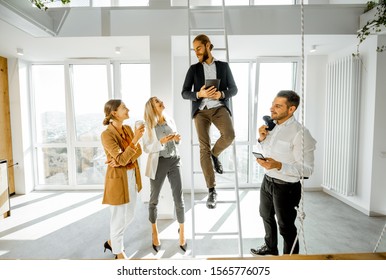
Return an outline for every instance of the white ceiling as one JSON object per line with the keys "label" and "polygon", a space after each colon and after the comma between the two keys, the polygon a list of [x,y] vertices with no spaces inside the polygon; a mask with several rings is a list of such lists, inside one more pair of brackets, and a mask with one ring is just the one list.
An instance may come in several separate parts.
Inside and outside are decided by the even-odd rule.
{"label": "white ceiling", "polygon": [[[57,37],[35,38],[28,34],[0,20],[0,33],[1,40],[0,51],[0,55],[8,58],[17,57],[16,48],[22,48],[24,51],[23,59],[30,61],[59,61],[64,59],[87,58],[100,58],[134,60],[142,61],[149,60],[149,40],[148,36],[126,36],[92,37]],[[258,56],[297,56],[301,55],[301,35],[243,35],[241,36],[229,36],[229,43],[230,57],[233,59],[241,59],[254,58]],[[355,35],[307,35],[305,38],[305,52],[308,53],[312,45],[316,45],[317,51],[311,55],[326,55],[332,52],[338,51],[356,44],[357,40]],[[177,36],[173,41],[176,45],[173,48],[175,56],[185,56],[187,47],[186,41],[186,37],[181,36]],[[121,47],[121,55],[115,54],[115,47]]]}
{"label": "white ceiling", "polygon": [[[149,61],[150,57],[150,41],[149,36],[99,36],[77,37],[35,37],[6,22],[1,16],[1,10],[0,13],[0,55],[8,58],[17,57],[16,49],[21,47],[24,51],[23,59],[30,61],[60,61],[66,59],[90,58],[111,59],[137,61]],[[296,35],[229,35],[229,50],[231,59],[248,59],[263,56],[301,56],[302,42],[300,34]],[[311,55],[325,55],[354,46],[357,42],[356,34],[346,35],[342,34],[330,35],[309,35],[305,36],[304,49],[308,56],[311,45],[315,45],[317,50]],[[173,56],[186,56],[187,48],[187,36],[173,35]],[[115,54],[115,47],[121,47],[121,54]],[[0,10],[3,8],[0,4]]]}

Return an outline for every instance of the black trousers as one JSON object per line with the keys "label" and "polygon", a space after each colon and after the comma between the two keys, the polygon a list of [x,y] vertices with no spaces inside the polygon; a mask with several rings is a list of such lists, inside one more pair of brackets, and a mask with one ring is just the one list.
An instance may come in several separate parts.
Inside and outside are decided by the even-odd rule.
{"label": "black trousers", "polygon": [[[294,242],[297,234],[297,230],[295,223],[297,212],[295,208],[299,203],[301,196],[301,182],[289,183],[279,180],[271,178],[265,175],[261,186],[260,195],[260,204],[259,211],[264,223],[265,233],[265,242],[268,248],[272,250],[277,250],[278,243],[277,226],[278,225],[280,234],[284,238],[283,254],[290,254]],[[297,241],[294,249],[293,254],[299,254],[299,242]],[[275,214],[277,219],[277,223],[276,225]]]}

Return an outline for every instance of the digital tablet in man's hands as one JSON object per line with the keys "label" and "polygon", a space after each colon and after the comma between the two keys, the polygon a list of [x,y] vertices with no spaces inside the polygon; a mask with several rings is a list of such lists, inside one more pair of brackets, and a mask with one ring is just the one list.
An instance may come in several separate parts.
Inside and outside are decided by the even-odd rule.
{"label": "digital tablet in man's hands", "polygon": [[254,156],[258,159],[266,160],[266,159],[261,153],[253,152],[252,152]]}
{"label": "digital tablet in man's hands", "polygon": [[205,82],[205,88],[207,89],[212,86],[213,86],[217,89],[219,89],[220,79],[206,79]]}

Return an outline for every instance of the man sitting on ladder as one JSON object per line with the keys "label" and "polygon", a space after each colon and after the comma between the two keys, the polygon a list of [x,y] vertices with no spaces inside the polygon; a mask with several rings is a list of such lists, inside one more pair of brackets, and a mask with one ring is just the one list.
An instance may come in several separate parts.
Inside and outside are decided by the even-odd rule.
{"label": "man sitting on ladder", "polygon": [[[193,41],[193,47],[199,62],[190,66],[183,85],[182,94],[182,98],[192,100],[192,118],[194,119],[200,147],[200,162],[209,192],[208,199],[206,204],[209,209],[215,209],[217,194],[215,190],[216,183],[213,165],[217,173],[222,174],[223,170],[221,163],[218,158],[222,151],[232,144],[235,136],[231,118],[232,113],[231,98],[236,95],[238,90],[228,63],[216,60],[211,53],[213,46],[207,35],[199,34]],[[211,149],[210,128],[212,122],[219,130],[221,136]],[[211,86],[206,89],[205,82],[209,79],[219,79],[219,84],[218,88]]]}

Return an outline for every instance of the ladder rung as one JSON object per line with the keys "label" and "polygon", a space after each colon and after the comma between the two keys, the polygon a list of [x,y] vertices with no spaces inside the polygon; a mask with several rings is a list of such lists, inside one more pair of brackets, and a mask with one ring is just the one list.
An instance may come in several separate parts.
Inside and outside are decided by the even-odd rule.
{"label": "ladder rung", "polygon": [[[215,203],[220,204],[225,204],[236,203],[236,200],[220,200],[222,201],[218,201]],[[198,200],[197,201],[196,199],[195,204],[206,204],[206,201]]]}
{"label": "ladder rung", "polygon": [[189,5],[189,10],[221,10],[221,11],[223,10],[223,6],[221,4],[221,6],[205,5],[191,5],[190,7]]}
{"label": "ladder rung", "polygon": [[[223,28],[190,28],[190,31],[193,32],[204,32],[208,33],[209,32],[224,32],[225,34],[225,29]],[[208,35],[212,35],[214,34],[210,34]]]}
{"label": "ladder rung", "polygon": [[[227,51],[227,48],[218,48],[216,47],[214,51]],[[200,144],[196,143],[194,144],[193,145],[193,146],[197,146]],[[192,51],[194,51],[194,49],[192,48],[189,49]],[[212,146],[214,144],[213,142]]]}
{"label": "ladder rung", "polygon": [[211,13],[215,12],[219,13],[223,13],[223,9],[222,8],[212,7],[199,7],[195,6],[197,7],[191,7],[189,10],[190,12],[195,13]]}
{"label": "ladder rung", "polygon": [[196,237],[198,235],[204,236],[221,235],[237,235],[240,233],[238,232],[199,232],[195,233]]}
{"label": "ladder rung", "polygon": [[[190,145],[195,146],[199,146],[199,143],[193,143]],[[211,146],[215,145],[215,142],[213,142],[212,141]],[[216,50],[218,50],[217,47]],[[230,144],[233,145],[233,144],[234,143]],[[191,50],[193,50],[192,48]],[[243,143],[242,142],[242,144],[243,144]]]}
{"label": "ladder rung", "polygon": [[[234,174],[235,172],[236,171],[229,170],[227,171],[223,171],[223,173],[221,174],[219,174],[217,173],[220,177],[222,174]],[[201,171],[193,171],[193,174],[203,174],[203,172]]]}

